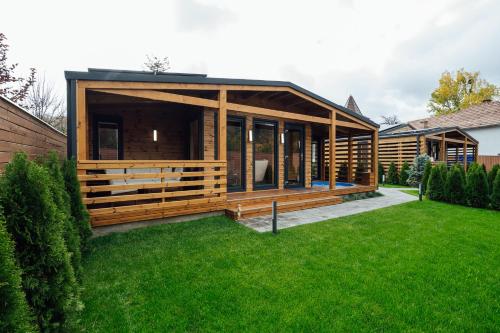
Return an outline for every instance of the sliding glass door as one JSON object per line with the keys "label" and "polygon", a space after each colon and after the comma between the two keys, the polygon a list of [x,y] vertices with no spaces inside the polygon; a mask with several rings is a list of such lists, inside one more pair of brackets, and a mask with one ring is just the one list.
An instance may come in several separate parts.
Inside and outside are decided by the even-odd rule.
{"label": "sliding glass door", "polygon": [[232,192],[237,191],[245,191],[245,177],[246,173],[245,162],[245,119],[238,117],[228,117],[227,124],[227,154],[228,168],[227,182],[228,191]]}
{"label": "sliding glass door", "polygon": [[301,125],[291,124],[285,123],[285,187],[304,187],[304,127]]}
{"label": "sliding glass door", "polygon": [[278,123],[273,121],[261,120],[254,120],[253,133],[253,156],[254,188],[257,189],[261,189],[276,188],[278,183],[277,177],[278,163],[278,143],[277,139],[278,127]]}

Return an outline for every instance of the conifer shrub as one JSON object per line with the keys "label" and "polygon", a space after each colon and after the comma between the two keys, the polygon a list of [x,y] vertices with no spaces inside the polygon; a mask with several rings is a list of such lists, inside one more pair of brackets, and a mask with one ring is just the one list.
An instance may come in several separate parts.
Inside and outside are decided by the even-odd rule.
{"label": "conifer shrub", "polygon": [[473,163],[467,172],[466,189],[466,200],[468,205],[472,207],[484,208],[488,206],[489,202],[489,197],[488,182],[486,174],[483,168],[477,164]]}
{"label": "conifer shrub", "polygon": [[445,199],[444,192],[444,180],[442,172],[442,168],[438,165],[432,167],[427,185],[427,191],[426,193],[428,198],[432,200],[441,201]]}
{"label": "conifer shrub", "polygon": [[422,154],[415,157],[411,166],[408,172],[408,177],[407,184],[411,186],[417,187],[419,184],[423,182],[424,171],[427,163],[430,159],[428,155],[424,154]]}
{"label": "conifer shrub", "polygon": [[82,266],[81,265],[81,248],[79,231],[77,228],[76,222],[71,213],[70,198],[66,190],[65,183],[61,168],[61,163],[56,152],[52,151],[47,155],[43,161],[43,163],[52,179],[49,185],[52,196],[57,209],[57,218],[63,225],[63,236],[69,253],[71,258],[73,269],[78,280],[81,279]]}
{"label": "conifer shrub", "polygon": [[405,161],[402,166],[400,172],[399,178],[399,182],[400,184],[406,186],[407,184],[408,186],[407,181],[409,177],[409,172],[410,168],[408,163]]}
{"label": "conifer shrub", "polygon": [[4,218],[0,207],[0,332],[11,332],[15,333],[34,332],[36,331],[32,321],[32,317],[28,305],[26,301],[26,297],[21,287],[21,271],[15,260],[14,253],[14,244],[11,239],[10,235],[7,231]]}
{"label": "conifer shrub", "polygon": [[500,169],[500,165],[499,164],[495,164],[488,173],[487,175],[488,177],[488,183],[490,191],[490,193],[492,193],[494,180],[495,180],[497,173]]}
{"label": "conifer shrub", "polygon": [[81,304],[77,292],[78,288],[71,261],[63,236],[63,224],[58,218],[57,207],[50,192],[52,179],[45,168],[29,161],[25,153],[18,153],[7,166],[0,187],[0,202],[4,209],[7,229],[16,245],[15,255],[18,263],[23,272],[22,279],[22,285],[28,303],[32,310],[39,328],[42,332],[70,331],[73,326],[77,311],[81,310]]}
{"label": "conifer shrub", "polygon": [[427,186],[429,181],[430,175],[432,168],[432,164],[430,160],[431,159],[428,159],[425,164],[422,179],[422,189],[423,193],[426,193],[427,191]]}
{"label": "conifer shrub", "polygon": [[383,177],[385,174],[385,170],[383,165],[379,160],[378,165],[378,182],[381,183],[383,182]]}
{"label": "conifer shrub", "polygon": [[496,210],[500,210],[500,172],[497,172],[496,176],[493,182],[492,191],[491,198],[490,196],[491,207]]}
{"label": "conifer shrub", "polygon": [[399,177],[398,172],[396,166],[394,162],[390,162],[392,163],[389,165],[386,182],[389,184],[393,184],[395,185],[399,184]]}
{"label": "conifer shrub", "polygon": [[80,184],[78,180],[76,168],[76,163],[75,159],[64,160],[62,169],[66,190],[69,196],[71,214],[76,222],[76,225],[79,233],[82,251],[86,249],[89,239],[92,234],[90,223],[90,218],[87,210],[82,201],[82,197],[80,189]]}
{"label": "conifer shrub", "polygon": [[445,201],[455,204],[461,204],[465,203],[465,180],[463,174],[458,165],[454,165],[447,174],[445,185]]}

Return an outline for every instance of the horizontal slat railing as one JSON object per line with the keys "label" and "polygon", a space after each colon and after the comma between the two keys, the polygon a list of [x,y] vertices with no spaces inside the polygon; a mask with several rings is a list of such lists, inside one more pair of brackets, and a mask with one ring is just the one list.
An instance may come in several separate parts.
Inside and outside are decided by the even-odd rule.
{"label": "horizontal slat railing", "polygon": [[88,209],[94,226],[101,225],[135,221],[168,216],[182,215],[192,211],[198,212],[215,210],[222,207],[226,200],[227,184],[227,170],[225,161],[209,160],[193,160],[177,161],[155,160],[146,161],[122,160],[112,161],[80,160],[77,165],[84,203]]}

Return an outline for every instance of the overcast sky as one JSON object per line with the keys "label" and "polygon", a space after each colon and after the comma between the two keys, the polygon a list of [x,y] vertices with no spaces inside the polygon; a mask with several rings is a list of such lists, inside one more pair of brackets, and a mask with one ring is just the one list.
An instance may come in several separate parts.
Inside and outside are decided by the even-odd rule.
{"label": "overcast sky", "polygon": [[354,96],[363,113],[379,123],[381,114],[397,114],[402,121],[427,116],[426,103],[442,71],[463,68],[478,71],[490,82],[500,85],[500,1],[423,1],[357,1],[353,0],[321,1],[221,0],[121,1],[34,1],[2,0],[0,30],[7,36],[10,46],[9,61],[19,62],[22,71],[34,66],[57,85],[60,94],[65,94],[64,70],[85,70],[89,67],[124,69],[143,69],[146,54],[170,57],[172,71],[205,73],[213,77],[247,78],[291,81],[343,106],[350,93]]}

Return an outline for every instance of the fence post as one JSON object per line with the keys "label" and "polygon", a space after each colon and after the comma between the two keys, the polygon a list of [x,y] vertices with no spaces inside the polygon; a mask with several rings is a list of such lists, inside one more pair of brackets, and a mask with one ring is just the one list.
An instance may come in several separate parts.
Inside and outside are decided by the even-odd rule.
{"label": "fence post", "polygon": [[277,229],[277,203],[278,202],[274,201],[272,203],[272,230],[273,234],[277,234],[278,230]]}

